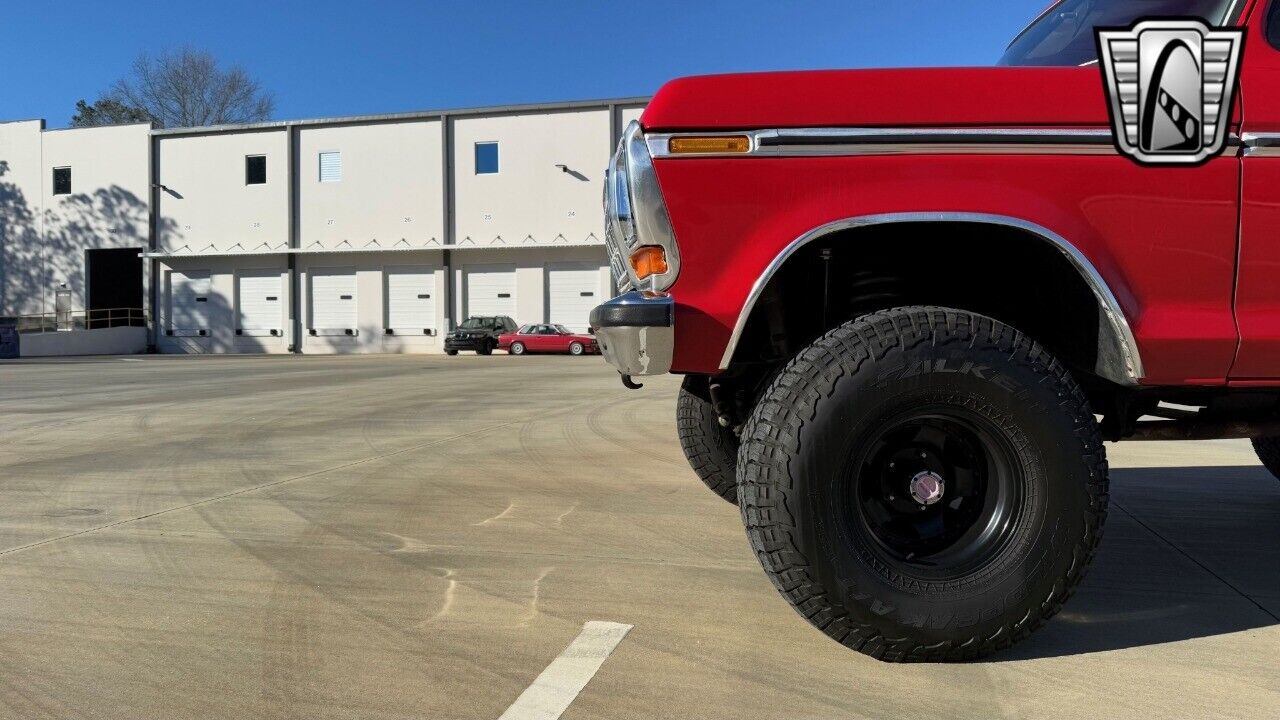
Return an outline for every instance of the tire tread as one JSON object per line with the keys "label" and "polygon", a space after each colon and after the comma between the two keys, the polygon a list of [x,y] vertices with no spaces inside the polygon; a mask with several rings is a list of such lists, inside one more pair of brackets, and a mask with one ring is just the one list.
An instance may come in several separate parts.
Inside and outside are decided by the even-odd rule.
{"label": "tire tread", "polygon": [[[885,661],[959,661],[976,659],[1006,648],[1030,634],[1056,613],[1079,585],[1100,541],[1108,502],[1108,468],[1102,438],[1083,391],[1064,366],[1037,343],[1009,326],[979,315],[941,307],[923,306],[891,309],[868,315],[829,331],[787,363],[762,396],[743,430],[737,474],[740,509],[750,544],[774,586],[800,614],[832,638],[857,651]],[[1003,625],[992,635],[928,644],[910,636],[886,638],[874,627],[857,621],[829,598],[796,540],[800,532],[790,506],[794,496],[787,460],[800,452],[801,429],[816,418],[823,399],[831,396],[840,377],[858,373],[867,362],[882,359],[896,349],[910,349],[923,343],[997,347],[1012,362],[1031,369],[1058,392],[1061,410],[1070,417],[1088,474],[1088,509],[1084,520],[1085,534],[1073,548],[1071,565],[1045,598],[1015,621]]]}
{"label": "tire tread", "polygon": [[719,425],[718,419],[708,402],[687,389],[688,379],[679,391],[676,418],[677,432],[682,449],[691,467],[706,486],[723,499],[736,505],[738,494],[736,471],[738,448],[732,433]]}

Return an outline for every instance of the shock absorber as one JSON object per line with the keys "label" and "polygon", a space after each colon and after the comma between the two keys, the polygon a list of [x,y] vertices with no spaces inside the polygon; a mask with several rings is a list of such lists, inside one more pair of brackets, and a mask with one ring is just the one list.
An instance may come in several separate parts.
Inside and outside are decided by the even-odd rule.
{"label": "shock absorber", "polygon": [[732,390],[719,382],[711,382],[708,389],[713,409],[717,416],[719,424],[723,427],[737,429],[738,423]]}

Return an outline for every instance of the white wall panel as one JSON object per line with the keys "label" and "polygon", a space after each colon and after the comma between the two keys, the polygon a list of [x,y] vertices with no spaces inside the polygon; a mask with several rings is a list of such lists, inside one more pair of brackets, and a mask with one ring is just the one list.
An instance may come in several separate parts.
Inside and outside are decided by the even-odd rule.
{"label": "white wall panel", "polygon": [[[40,121],[0,122],[0,316],[53,312],[54,290],[65,283],[74,309],[84,309],[86,280],[85,249],[147,247],[150,211],[149,126],[135,125],[43,131]],[[53,195],[53,168],[70,168],[71,194]]]}
{"label": "white wall panel", "polygon": [[44,185],[52,180],[45,177],[41,159],[42,125],[40,121],[0,123],[0,216],[0,316],[20,315],[53,312],[53,295],[44,260],[44,244],[41,239]]}
{"label": "white wall panel", "polygon": [[[435,120],[336,127],[302,128],[299,138],[300,184],[299,232],[302,247],[336,249],[392,248],[438,246],[444,242],[442,126]],[[337,152],[337,182],[322,182],[320,165],[322,153]]]}
{"label": "white wall panel", "polygon": [[[159,218],[160,250],[184,249],[188,252],[275,249],[288,244],[288,190],[287,133],[280,130],[184,137],[162,137],[159,142],[159,182],[168,189],[160,192]],[[245,157],[264,154],[267,164],[266,184],[246,185]]]}
{"label": "white wall panel", "polygon": [[[600,209],[604,169],[607,165],[610,125],[609,112],[596,110],[459,118],[454,121],[454,181],[456,241],[482,246],[527,244],[531,236],[535,243],[580,242],[603,238],[603,221]],[[476,174],[474,145],[478,142],[498,142],[500,166],[498,174]]]}

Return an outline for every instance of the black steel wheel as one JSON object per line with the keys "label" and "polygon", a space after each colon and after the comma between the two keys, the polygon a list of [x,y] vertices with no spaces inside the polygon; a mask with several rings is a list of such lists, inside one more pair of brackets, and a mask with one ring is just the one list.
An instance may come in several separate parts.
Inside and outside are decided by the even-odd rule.
{"label": "black steel wheel", "polygon": [[939,405],[912,409],[886,421],[850,461],[847,475],[848,511],[844,519],[846,533],[856,529],[871,537],[882,561],[923,576],[942,580],[967,574],[998,554],[1016,525],[1021,509],[1023,476],[1015,452],[1001,432],[980,415],[962,407]]}
{"label": "black steel wheel", "polygon": [[787,363],[761,395],[742,432],[736,466],[739,506],[754,552],[781,595],[818,629],[852,649],[885,661],[957,661],[982,657],[1022,640],[1056,613],[1081,581],[1099,542],[1107,508],[1107,466],[1101,436],[1085,394],[1067,369],[1030,338],[995,320],[965,311],[932,307],[907,307],[870,314],[829,331]]}

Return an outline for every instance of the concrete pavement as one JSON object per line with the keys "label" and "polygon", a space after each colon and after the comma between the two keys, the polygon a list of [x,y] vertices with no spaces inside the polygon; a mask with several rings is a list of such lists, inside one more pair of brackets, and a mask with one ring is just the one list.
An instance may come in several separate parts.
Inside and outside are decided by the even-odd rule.
{"label": "concrete pavement", "polygon": [[592,619],[633,625],[563,718],[712,718],[1271,717],[1280,705],[1280,483],[1259,466],[1246,442],[1111,445],[1113,503],[1102,551],[1080,592],[1048,626],[1007,654],[969,665],[887,666],[844,649],[811,628],[777,596],[748,550],[736,511],[701,486],[683,461],[673,430],[674,377],[649,380],[644,391],[627,392],[598,358],[536,357],[149,357],[0,362],[0,716],[11,717],[498,718]]}

